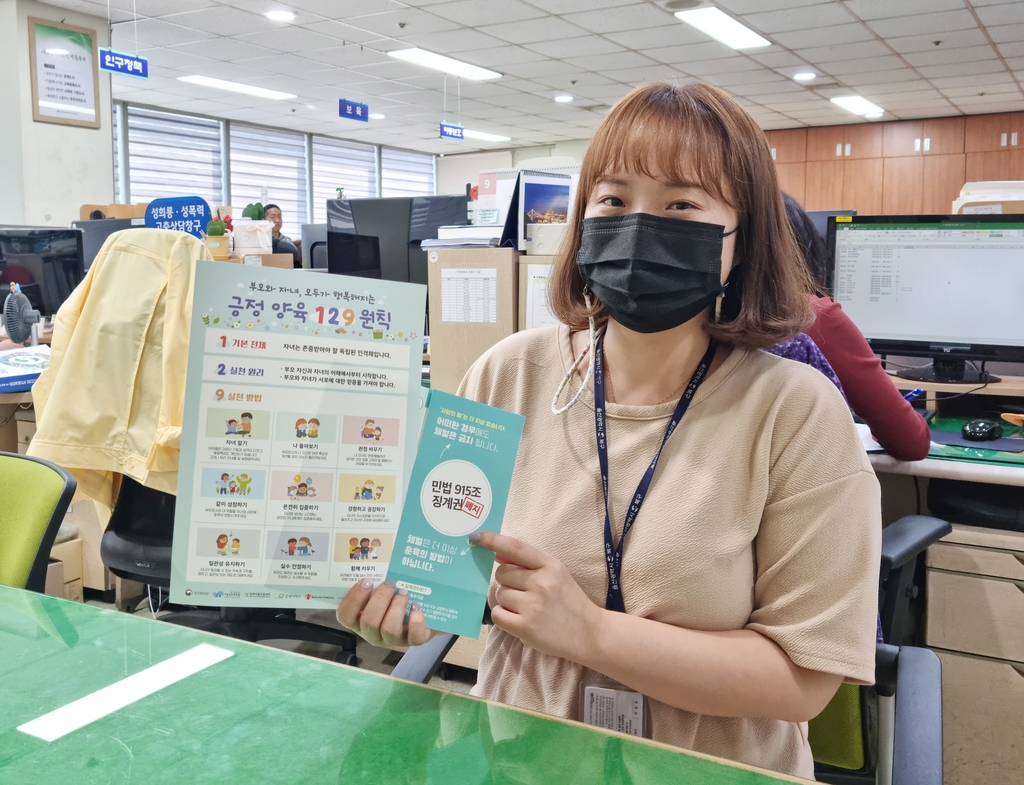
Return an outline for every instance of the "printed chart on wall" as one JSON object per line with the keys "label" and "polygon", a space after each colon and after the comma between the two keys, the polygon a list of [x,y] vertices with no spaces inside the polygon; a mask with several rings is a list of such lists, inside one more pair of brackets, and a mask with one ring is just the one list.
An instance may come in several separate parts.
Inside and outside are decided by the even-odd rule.
{"label": "printed chart on wall", "polygon": [[350,586],[362,579],[383,580],[391,557],[422,419],[420,385],[425,286],[327,275],[311,289],[291,271],[201,261],[197,264],[172,562],[171,601],[195,605],[334,608]]}

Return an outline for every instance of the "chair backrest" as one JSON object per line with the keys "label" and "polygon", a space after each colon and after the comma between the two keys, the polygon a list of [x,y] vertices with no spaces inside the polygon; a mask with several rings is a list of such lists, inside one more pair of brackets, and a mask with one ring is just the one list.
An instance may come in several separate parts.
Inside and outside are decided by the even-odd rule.
{"label": "chair backrest", "polygon": [[837,375],[825,357],[811,337],[805,333],[800,333],[793,337],[780,343],[764,349],[768,353],[808,365],[818,370],[836,386],[842,394],[842,385]]}
{"label": "chair backrest", "polygon": [[851,684],[842,684],[823,712],[808,723],[808,737],[814,761],[848,771],[861,771],[870,762],[865,745],[865,721],[861,687]]}
{"label": "chair backrest", "polygon": [[0,452],[0,584],[42,592],[44,588],[50,551],[57,533],[77,486],[76,480],[64,469],[49,462],[23,455]]}

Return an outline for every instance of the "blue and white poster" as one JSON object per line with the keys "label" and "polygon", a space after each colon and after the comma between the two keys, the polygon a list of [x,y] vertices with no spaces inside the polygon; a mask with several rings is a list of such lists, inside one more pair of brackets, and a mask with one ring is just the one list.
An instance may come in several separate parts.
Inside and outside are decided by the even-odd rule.
{"label": "blue and white poster", "polygon": [[339,99],[339,117],[365,122],[369,121],[369,108],[367,104],[357,102],[349,101],[345,99]]}
{"label": "blue and white poster", "polygon": [[142,79],[148,79],[148,59],[144,57],[118,52],[110,49],[100,48],[99,53],[100,60],[99,64],[100,70]]}
{"label": "blue and white poster", "polygon": [[442,122],[440,124],[440,138],[463,141],[464,139],[464,127],[461,125]]}
{"label": "blue and white poster", "polygon": [[173,601],[192,605],[334,608],[352,585],[364,579],[384,581],[392,557],[422,419],[420,387],[426,286],[340,276],[318,276],[314,282],[287,270],[199,261],[196,268],[173,543],[171,593]]}

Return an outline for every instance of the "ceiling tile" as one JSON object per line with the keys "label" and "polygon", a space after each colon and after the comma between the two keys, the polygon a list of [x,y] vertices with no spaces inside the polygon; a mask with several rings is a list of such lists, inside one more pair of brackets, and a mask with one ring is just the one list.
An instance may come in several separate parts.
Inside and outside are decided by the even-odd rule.
{"label": "ceiling tile", "polygon": [[542,61],[509,65],[502,68],[503,72],[512,76],[529,79],[537,79],[544,76],[556,76],[582,73],[582,69],[559,60],[544,60]]}
{"label": "ceiling tile", "polygon": [[977,25],[972,15],[967,10],[956,10],[943,12],[911,15],[888,19],[875,20],[868,23],[871,28],[879,35],[886,37],[893,37],[915,35],[926,33],[942,33],[959,30],[976,29]]}
{"label": "ceiling tile", "polygon": [[987,84],[980,88],[977,85],[964,87],[944,87],[941,92],[945,96],[951,97],[976,96],[980,93],[984,93],[994,99],[1002,94],[1011,93],[1020,93],[1020,88],[1015,82],[1008,82],[1000,84]]}
{"label": "ceiling tile", "polygon": [[564,60],[574,57],[590,56],[623,52],[623,48],[599,36],[591,35],[580,37],[525,45],[528,49],[538,52],[547,56]]}
{"label": "ceiling tile", "polygon": [[211,58],[205,57],[171,48],[155,48],[141,51],[140,54],[148,58],[151,69],[201,69],[206,65],[217,62]]}
{"label": "ceiling tile", "polygon": [[287,27],[276,31],[271,35],[264,33],[251,33],[235,36],[235,39],[248,43],[261,44],[278,51],[291,53],[336,46],[340,43],[337,40],[301,27]]}
{"label": "ceiling tile", "polygon": [[885,44],[877,40],[871,40],[853,43],[830,46],[807,48],[799,48],[794,50],[796,54],[810,62],[816,64],[820,62],[831,62],[878,57],[890,55],[891,51]]}
{"label": "ceiling tile", "polygon": [[285,27],[282,23],[272,21],[264,16],[228,6],[217,6],[200,10],[174,14],[171,20],[175,24],[194,29],[215,31],[222,36],[233,36],[246,33],[260,33],[271,35]]}
{"label": "ceiling tile", "polygon": [[[309,12],[328,19],[343,20],[349,17],[378,13],[384,13],[395,10],[397,4],[389,0],[288,0],[282,3],[266,4],[267,9],[283,5],[301,11]],[[253,0],[219,0],[220,2],[241,7],[253,7]]]}
{"label": "ceiling tile", "polygon": [[1018,42],[1024,40],[1024,24],[1014,24],[986,28],[993,41],[999,44],[1011,42]]}
{"label": "ceiling tile", "polygon": [[624,47],[641,51],[661,47],[706,43],[708,39],[706,35],[686,24],[668,23],[655,27],[649,27],[621,32],[611,32],[603,33],[605,37]]}
{"label": "ceiling tile", "polygon": [[[563,14],[575,12],[580,10],[580,0],[526,0],[530,5],[552,14]],[[586,7],[590,9],[604,9],[633,4],[637,0],[586,0]]]}
{"label": "ceiling tile", "polygon": [[705,43],[655,48],[642,50],[645,55],[660,62],[672,65],[684,63],[698,63],[707,60],[712,60],[736,57],[742,57],[733,50],[717,42],[705,42]]}
{"label": "ceiling tile", "polygon": [[[737,14],[752,14],[765,10],[765,0],[720,0],[717,4]],[[773,0],[770,5],[776,9],[783,9],[805,7],[820,4],[823,0]]]}
{"label": "ceiling tile", "polygon": [[531,44],[541,42],[551,41],[562,38],[574,38],[587,35],[587,31],[558,17],[543,17],[545,18],[523,20],[497,25],[481,27],[480,30],[508,43],[517,44]]}
{"label": "ceiling tile", "polygon": [[983,61],[959,63],[943,65],[925,66],[918,69],[922,76],[930,79],[940,77],[978,75],[988,75],[1002,72],[1006,70],[1001,62],[995,59]]}
{"label": "ceiling tile", "polygon": [[527,62],[537,62],[546,59],[541,54],[519,46],[502,46],[498,47],[469,51],[460,53],[460,58],[478,65],[486,67],[497,67]]}
{"label": "ceiling tile", "polygon": [[998,5],[984,6],[976,9],[976,13],[984,25],[988,27],[999,25],[1024,23],[1024,5],[1020,2],[1011,2]]}
{"label": "ceiling tile", "polygon": [[1024,56],[1024,41],[1016,41],[1018,42],[1002,43],[997,46],[1000,53],[1005,57],[1015,57]]}
{"label": "ceiling tile", "polygon": [[[887,43],[899,53],[930,51],[940,48],[953,49],[987,44],[988,42],[983,32],[977,28],[972,29],[949,32],[938,35],[934,34],[922,35],[913,35],[901,37],[891,37],[886,39]],[[935,45],[936,40],[940,41],[940,46]]]}
{"label": "ceiling tile", "polygon": [[201,56],[205,58],[223,61],[231,61],[260,56],[275,54],[273,50],[257,45],[230,39],[221,39],[214,42],[207,40],[194,40],[170,47],[170,51]]}
{"label": "ceiling tile", "polygon": [[569,58],[565,58],[567,62],[587,70],[615,71],[619,69],[639,67],[654,64],[654,61],[638,53],[630,51]]}
{"label": "ceiling tile", "polygon": [[768,52],[761,54],[755,54],[751,52],[749,55],[753,60],[769,68],[781,68],[801,66],[806,65],[806,60],[797,53],[781,51]]}
{"label": "ceiling tile", "polygon": [[427,34],[447,30],[457,29],[461,25],[448,19],[415,9],[406,8],[377,14],[345,17],[342,19],[346,25],[383,35],[401,37]]}
{"label": "ceiling tile", "polygon": [[324,67],[329,66],[348,68],[377,63],[394,62],[394,59],[389,57],[385,54],[365,47],[350,44],[306,51],[300,53],[301,57],[320,64]]}
{"label": "ceiling tile", "polygon": [[855,18],[838,3],[829,2],[805,7],[750,14],[745,15],[742,21],[763,33],[770,34],[845,24],[855,22]]}
{"label": "ceiling tile", "polygon": [[[628,85],[635,85],[651,81],[668,81],[677,82],[689,79],[687,75],[667,65],[659,63],[655,63],[635,68],[618,69],[612,74],[618,81]],[[621,95],[625,95],[626,90],[622,89]]]}
{"label": "ceiling tile", "polygon": [[426,11],[459,23],[461,26],[474,27],[503,23],[544,16],[545,12],[520,0],[503,0],[499,3],[492,0],[459,0],[455,2],[447,2],[433,5]]}
{"label": "ceiling tile", "polygon": [[215,34],[189,28],[154,19],[140,19],[136,25],[119,25],[113,29],[111,38],[121,46],[125,46],[127,42],[134,42],[137,28],[137,38],[140,43],[155,46],[170,46],[217,38]]}
{"label": "ceiling tile", "polygon": [[419,47],[443,54],[449,54],[485,48],[502,46],[506,43],[499,39],[475,30],[466,28],[423,35],[412,36],[402,39],[411,46]]}
{"label": "ceiling tile", "polygon": [[823,71],[835,77],[840,78],[850,74],[881,70],[890,68],[897,69],[903,69],[903,63],[899,57],[894,55],[857,59],[834,62],[825,62],[817,64]]}
{"label": "ceiling tile", "polygon": [[996,58],[996,53],[992,46],[987,44],[982,46],[948,49],[944,47],[935,48],[931,51],[906,53],[903,58],[914,67],[951,64],[965,63]]}
{"label": "ceiling tile", "polygon": [[864,41],[873,39],[873,34],[860,23],[852,23],[821,28],[813,30],[803,30],[785,33],[774,34],[773,38],[779,43],[790,48],[794,48],[812,43],[818,46],[826,46]]}
{"label": "ceiling tile", "polygon": [[1008,72],[994,74],[957,76],[934,78],[929,81],[940,91],[948,87],[971,87],[976,86],[979,91],[988,89],[991,85],[1013,83],[1013,77]]}
{"label": "ceiling tile", "polygon": [[380,39],[380,34],[374,31],[361,29],[357,27],[332,20],[323,20],[302,26],[306,29],[334,38],[341,42],[362,44]]}
{"label": "ceiling tile", "polygon": [[567,14],[562,17],[572,23],[596,33],[620,32],[664,25],[679,26],[683,24],[669,12],[649,3],[641,2],[630,5],[597,11],[589,10],[581,13]]}
{"label": "ceiling tile", "polygon": [[903,68],[901,69],[893,69],[885,71],[876,71],[853,74],[847,76],[842,80],[851,86],[860,86],[882,82],[893,83],[904,81],[915,81],[921,78],[910,68]]}
{"label": "ceiling tile", "polygon": [[932,12],[964,9],[963,0],[899,0],[895,2],[891,0],[846,0],[845,5],[853,13],[860,18],[866,20],[873,20],[932,13]]}

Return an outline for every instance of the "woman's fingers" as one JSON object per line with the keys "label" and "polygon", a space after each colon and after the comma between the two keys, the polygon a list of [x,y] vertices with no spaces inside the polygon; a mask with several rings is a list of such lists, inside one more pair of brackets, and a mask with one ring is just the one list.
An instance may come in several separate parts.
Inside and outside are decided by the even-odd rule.
{"label": "woman's fingers", "polygon": [[366,579],[353,586],[339,605],[336,614],[337,621],[344,627],[350,630],[360,631],[359,617],[365,604],[373,592],[373,581]]}
{"label": "woman's fingers", "polygon": [[495,596],[499,605],[506,610],[517,614],[522,612],[524,603],[528,596],[528,592],[499,585],[495,592]]}
{"label": "woman's fingers", "polygon": [[409,599],[407,589],[400,589],[390,600],[388,607],[379,626],[382,639],[382,645],[387,647],[408,645],[406,638],[405,617]]}
{"label": "woman's fingers", "polygon": [[408,634],[408,641],[409,645],[421,645],[426,643],[432,638],[434,633],[427,628],[424,615],[419,605],[414,603],[409,613]]}
{"label": "woman's fingers", "polygon": [[495,581],[501,586],[522,590],[526,590],[529,578],[533,571],[524,568],[517,565],[499,565],[494,574]]}

